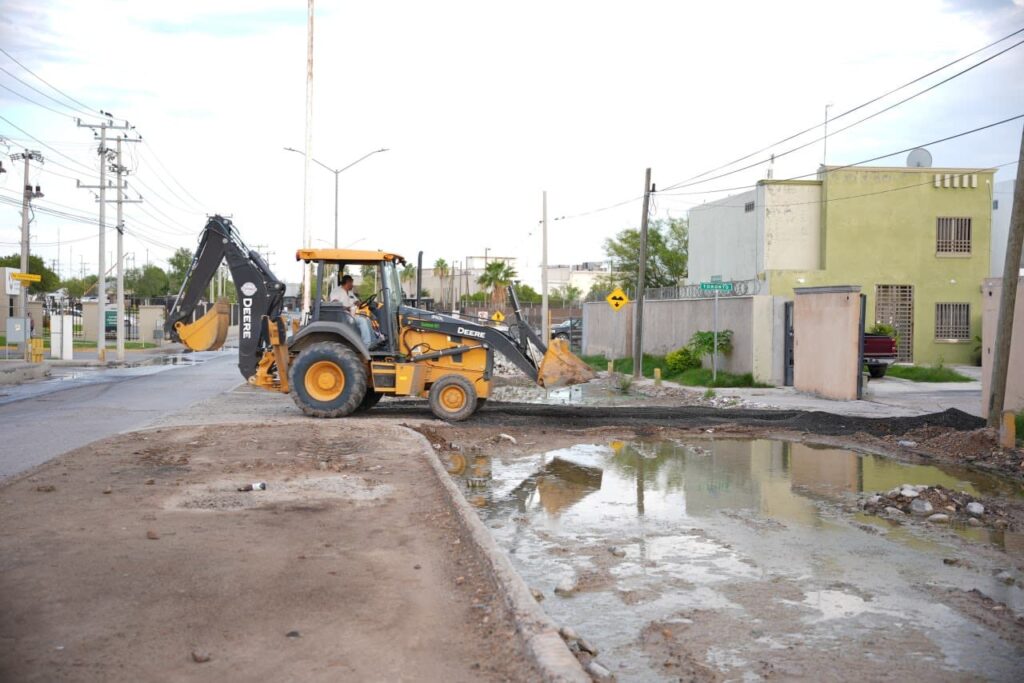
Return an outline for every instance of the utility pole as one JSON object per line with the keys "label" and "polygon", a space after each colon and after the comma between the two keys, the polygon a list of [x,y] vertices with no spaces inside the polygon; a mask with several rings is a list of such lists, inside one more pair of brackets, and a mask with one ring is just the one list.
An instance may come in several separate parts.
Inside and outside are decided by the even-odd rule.
{"label": "utility pole", "polygon": [[126,200],[123,196],[123,191],[127,186],[127,181],[123,181],[123,175],[128,171],[122,162],[122,142],[137,142],[139,139],[128,139],[123,136],[118,136],[116,143],[117,205],[117,265],[116,284],[117,306],[116,339],[116,357],[119,362],[123,362],[125,358],[125,333],[124,329],[125,309],[123,237],[124,232],[123,203],[139,203],[143,201],[141,197],[136,200]]}
{"label": "utility pole", "polygon": [[[312,207],[312,187],[310,183],[310,164],[312,160],[313,91],[313,67],[314,51],[313,47],[314,31],[314,0],[308,0],[307,68],[306,81],[306,105],[304,163],[304,194],[303,217],[303,247],[307,249],[311,248],[311,228],[310,223]],[[303,262],[303,318],[309,318],[311,302],[311,264]]]}
{"label": "utility pole", "polygon": [[[24,173],[22,215],[22,230],[20,272],[28,275],[30,268],[30,234],[29,229],[31,200],[35,198],[42,198],[43,194],[37,185],[34,189],[30,183],[30,162],[34,160],[43,163],[43,158],[40,152],[33,150],[25,150],[24,152],[11,155],[11,161],[24,160]],[[26,361],[30,359],[30,344],[28,340],[31,330],[31,326],[28,321],[27,304],[27,291],[30,283],[23,280],[20,284],[19,307],[19,315],[22,321],[25,338],[20,347],[21,354]]]}
{"label": "utility pole", "polygon": [[99,219],[98,274],[97,305],[98,315],[97,358],[102,364],[106,357],[106,329],[105,325],[106,311],[106,267],[105,256],[106,204],[106,190],[107,184],[106,175],[108,158],[111,151],[107,147],[107,130],[127,130],[129,127],[126,121],[123,125],[116,125],[110,120],[105,120],[98,124],[84,124],[80,119],[76,119],[77,126],[92,129],[95,136],[95,129],[100,129],[98,154],[100,158],[100,180],[98,186],[82,186],[80,181],[76,181],[77,187],[83,189],[98,189],[100,194],[99,199]]}
{"label": "utility pole", "polygon": [[[823,166],[827,166],[827,147],[828,127],[827,129],[828,121],[828,114],[829,110],[833,105],[828,103],[825,107],[824,129],[823,142]],[[771,159],[774,161],[774,154]]]}
{"label": "utility pole", "polygon": [[[987,423],[989,427],[998,428],[1001,424],[1004,407],[1016,302],[1022,251],[1024,244],[1024,179],[1018,177],[1015,187],[1002,280],[1002,288],[997,325],[993,363],[989,397]],[[1024,130],[1022,136],[1018,167],[1024,163]]]}
{"label": "utility pole", "polygon": [[548,324],[549,308],[548,274],[547,261],[547,231],[548,227],[547,210],[547,198],[546,191],[542,191],[542,260],[541,264],[542,270],[542,299],[541,316],[542,336],[546,346],[550,344],[550,325]]}
{"label": "utility pole", "polygon": [[643,313],[646,270],[649,204],[652,189],[651,178],[651,169],[647,168],[645,174],[645,183],[641,222],[637,287],[635,302],[634,327],[634,345],[633,354],[634,358],[633,377],[639,379],[642,375],[643,337]]}

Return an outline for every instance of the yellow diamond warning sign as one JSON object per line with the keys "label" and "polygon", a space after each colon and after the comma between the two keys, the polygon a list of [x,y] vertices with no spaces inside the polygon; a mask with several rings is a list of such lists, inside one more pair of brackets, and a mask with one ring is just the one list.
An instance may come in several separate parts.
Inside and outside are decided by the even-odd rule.
{"label": "yellow diamond warning sign", "polygon": [[625,292],[621,288],[617,288],[606,297],[606,300],[612,308],[616,311],[620,310],[629,300]]}
{"label": "yellow diamond warning sign", "polygon": [[504,321],[505,317],[501,311],[497,311],[491,316],[491,320],[499,323]]}

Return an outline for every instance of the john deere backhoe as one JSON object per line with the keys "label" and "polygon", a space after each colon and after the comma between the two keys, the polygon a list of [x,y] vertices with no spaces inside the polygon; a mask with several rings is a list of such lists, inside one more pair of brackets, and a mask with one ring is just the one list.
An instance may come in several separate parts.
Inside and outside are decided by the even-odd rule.
{"label": "john deere backhoe", "polygon": [[[205,315],[193,321],[195,308],[220,264],[226,259],[239,297],[239,371],[253,386],[289,394],[304,413],[314,417],[340,417],[372,408],[384,396],[418,396],[427,398],[434,415],[451,422],[468,418],[489,398],[492,384],[494,352],[500,353],[539,385],[550,388],[584,382],[595,374],[569,351],[566,340],[554,340],[546,346],[523,319],[513,287],[508,288],[515,318],[506,330],[404,305],[398,269],[405,261],[400,255],[386,252],[336,249],[299,249],[296,259],[316,265],[310,316],[303,325],[289,323],[281,316],[285,287],[257,252],[247,249],[230,220],[213,215],[203,230],[195,257],[167,317],[166,330],[171,339],[197,351],[219,349],[226,340],[229,324],[227,302],[219,302]],[[339,304],[322,300],[335,273],[366,266],[374,269],[379,290],[361,303],[359,314],[369,317],[382,339],[369,348],[363,343],[354,317]]]}

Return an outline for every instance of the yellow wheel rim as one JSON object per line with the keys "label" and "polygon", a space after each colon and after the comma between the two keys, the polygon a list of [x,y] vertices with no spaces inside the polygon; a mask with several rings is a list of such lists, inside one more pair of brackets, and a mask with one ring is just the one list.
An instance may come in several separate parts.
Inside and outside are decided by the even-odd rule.
{"label": "yellow wheel rim", "polygon": [[345,378],[343,372],[334,362],[323,360],[313,364],[305,374],[304,385],[307,392],[314,400],[322,402],[329,402],[334,400],[342,394],[345,386]]}
{"label": "yellow wheel rim", "polygon": [[460,410],[466,405],[467,399],[466,394],[462,388],[458,386],[453,385],[443,388],[440,393],[439,400],[441,405],[446,411],[454,413]]}

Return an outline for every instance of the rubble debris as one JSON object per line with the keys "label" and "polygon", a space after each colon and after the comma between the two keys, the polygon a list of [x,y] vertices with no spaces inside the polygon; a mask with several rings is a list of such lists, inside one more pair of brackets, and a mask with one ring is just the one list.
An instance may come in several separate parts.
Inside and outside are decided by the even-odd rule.
{"label": "rubble debris", "polygon": [[555,587],[554,592],[559,595],[566,596],[572,595],[577,590],[577,584],[574,578],[570,577],[566,577],[559,581]]}
{"label": "rubble debris", "polygon": [[191,656],[194,662],[199,663],[205,663],[210,661],[211,657],[210,653],[202,650],[194,650],[191,652]]}
{"label": "rubble debris", "polygon": [[862,494],[857,506],[868,513],[896,518],[912,515],[934,524],[947,524],[1002,529],[1013,528],[1013,519],[1006,510],[990,502],[987,506],[979,502],[971,495],[963,491],[955,491],[939,485],[931,486],[904,484],[887,492]]}

